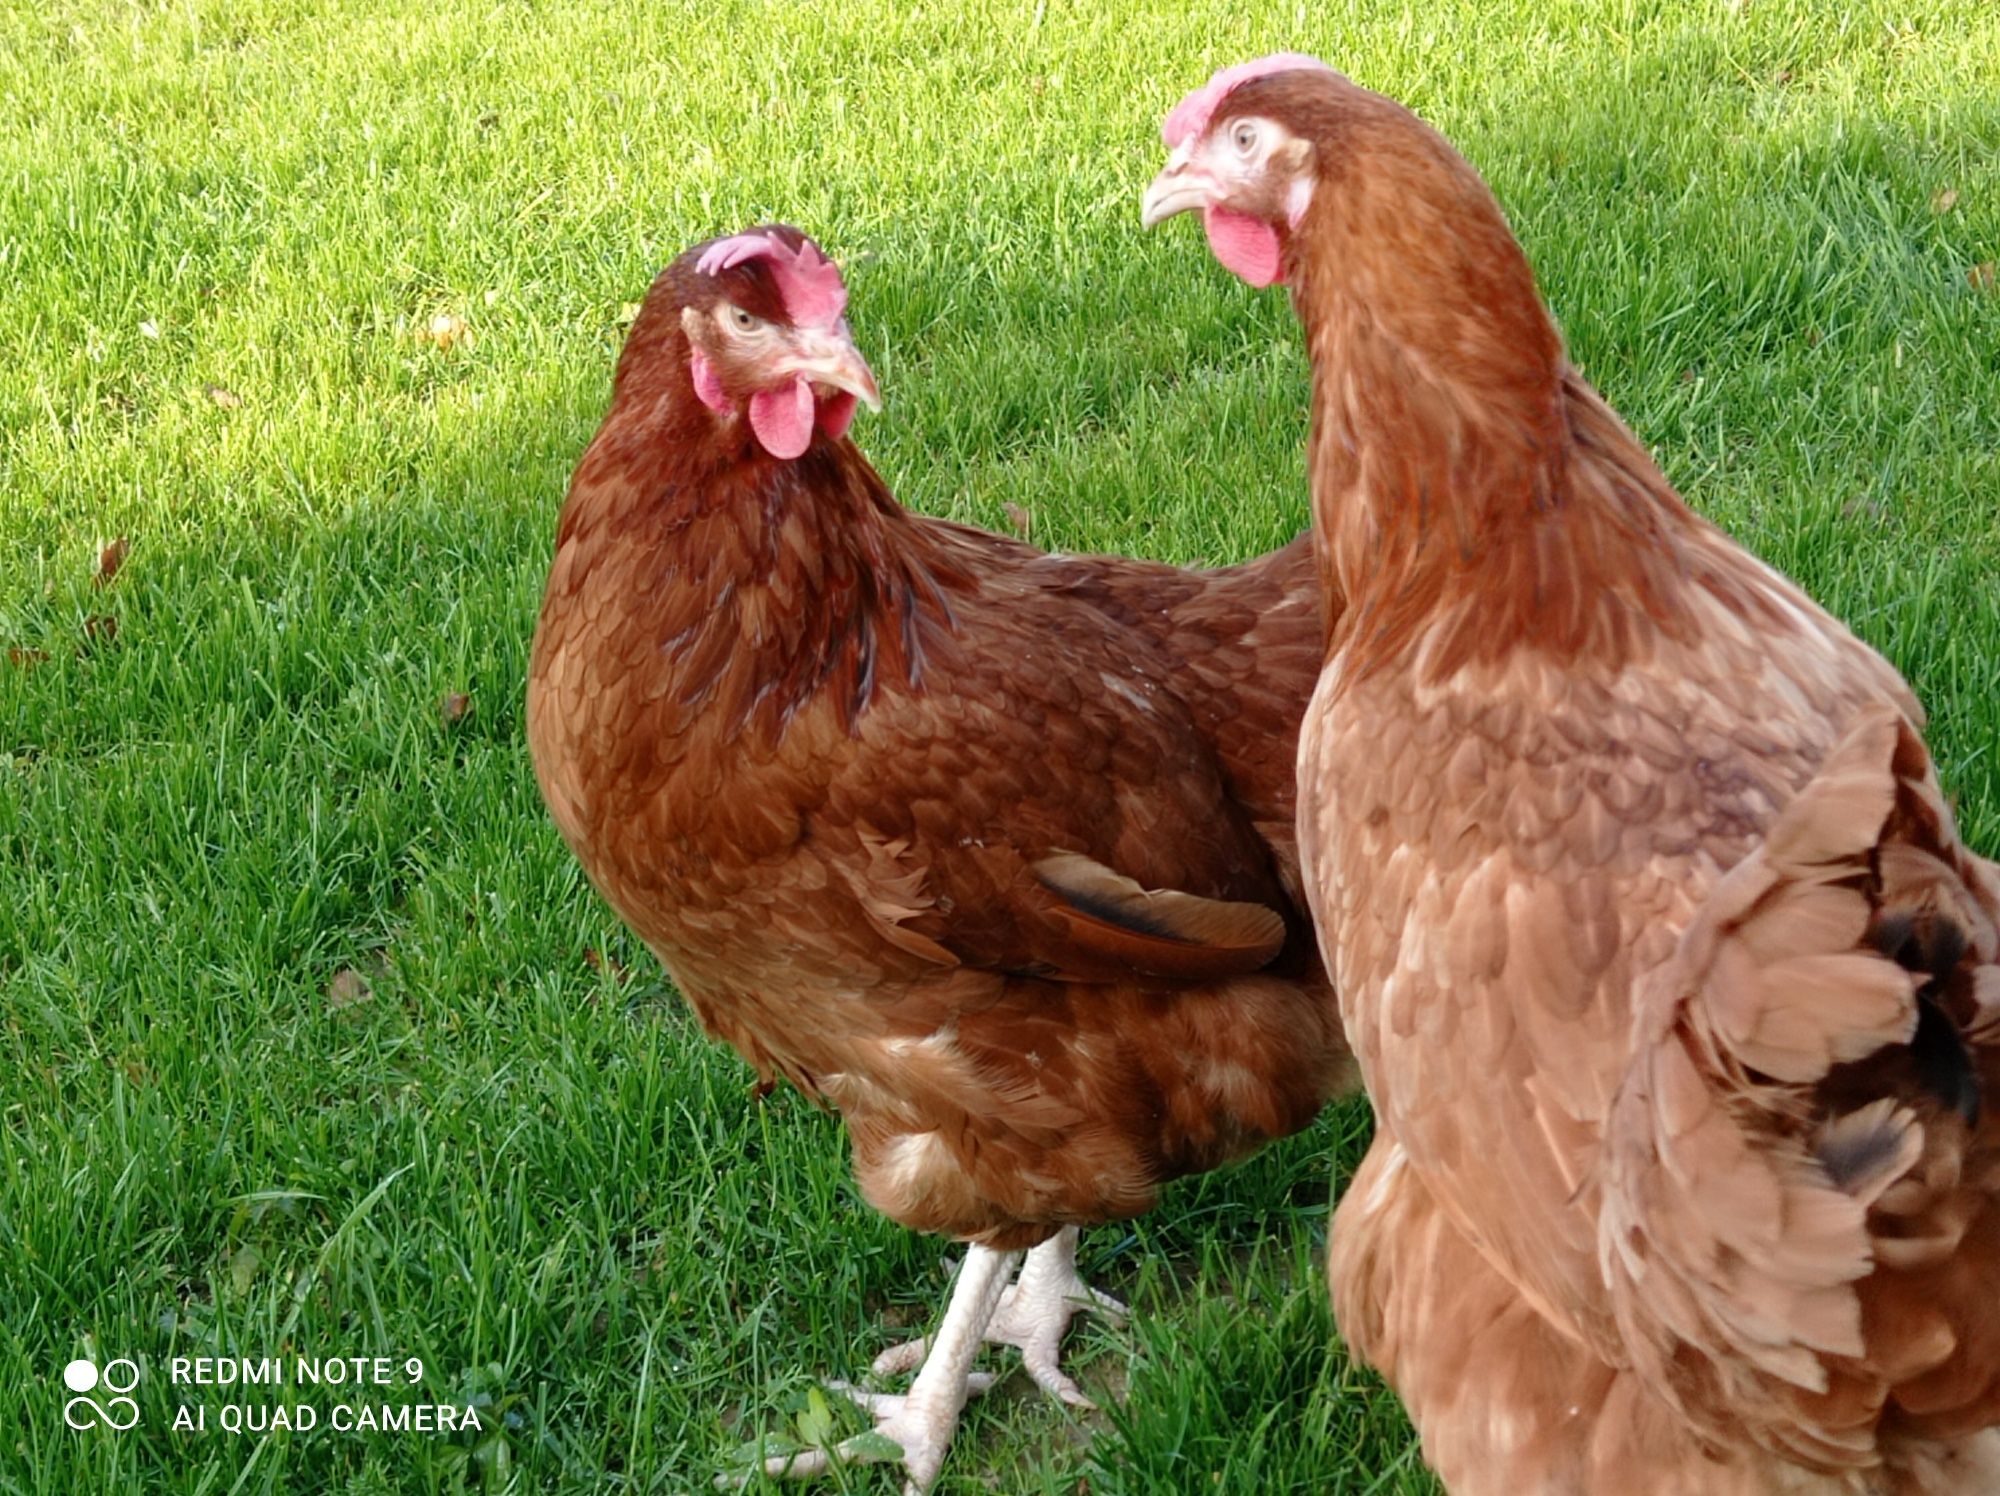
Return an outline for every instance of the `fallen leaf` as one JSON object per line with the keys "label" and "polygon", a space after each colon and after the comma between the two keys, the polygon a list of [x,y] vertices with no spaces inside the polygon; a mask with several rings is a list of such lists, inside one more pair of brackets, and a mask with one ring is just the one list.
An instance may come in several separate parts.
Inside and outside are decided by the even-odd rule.
{"label": "fallen leaf", "polygon": [[261,1255],[254,1246],[247,1244],[237,1250],[230,1259],[229,1270],[232,1286],[239,1296],[247,1293],[253,1282],[261,1265]]}
{"label": "fallen leaf", "polygon": [[473,1459],[480,1468],[480,1483],[482,1487],[505,1488],[510,1485],[513,1471],[511,1445],[503,1435],[496,1431],[474,1448]]}
{"label": "fallen leaf", "polygon": [[586,948],[584,955],[586,963],[593,971],[608,974],[614,979],[622,982],[626,975],[626,969],[616,956],[603,953],[594,948]]}
{"label": "fallen leaf", "polygon": [[465,319],[454,314],[440,313],[432,318],[426,330],[426,335],[440,350],[447,350],[462,341],[470,341],[470,329]]}
{"label": "fallen leaf", "polygon": [[1934,213],[1942,215],[1951,211],[1958,202],[1959,194],[1955,188],[1946,187],[1935,194],[1930,202]]}
{"label": "fallen leaf", "polygon": [[1968,283],[1976,292],[1989,293],[1995,289],[1997,276],[1995,262],[1989,260],[1972,266],[1966,273]]}
{"label": "fallen leaf", "polygon": [[[801,1442],[808,1447],[824,1447],[832,1444],[833,1422],[831,1408],[824,1394],[817,1386],[807,1388],[807,1407],[796,1418],[795,1425]],[[853,1454],[861,1453],[859,1445],[851,1441],[842,1452]],[[902,1454],[899,1447],[890,1452],[888,1457],[893,1458]]]}
{"label": "fallen leaf", "polygon": [[99,552],[96,571],[93,581],[95,586],[102,587],[108,584],[114,579],[127,557],[130,546],[129,539],[121,536],[102,546]]}
{"label": "fallen leaf", "polygon": [[[877,1429],[870,1429],[841,1441],[840,1450],[842,1459],[868,1460],[878,1462],[900,1460],[904,1454],[903,1446],[890,1436]],[[828,1441],[824,1438],[813,1441],[816,1447]]]}
{"label": "fallen leaf", "polygon": [[469,695],[462,692],[447,692],[441,698],[439,704],[439,713],[444,725],[450,726],[460,721],[468,714],[471,704]]}
{"label": "fallen leaf", "polygon": [[211,383],[204,386],[206,395],[219,407],[225,409],[237,409],[244,403],[242,397],[233,391],[217,384]]}
{"label": "fallen leaf", "polygon": [[157,324],[151,320],[142,320],[137,327],[142,336],[152,340],[158,340],[160,336],[160,330]]}
{"label": "fallen leaf", "polygon": [[329,1007],[338,1010],[369,1000],[372,996],[372,989],[366,978],[353,968],[343,968],[334,975],[325,991]]}
{"label": "fallen leaf", "polygon": [[93,615],[85,618],[83,628],[86,641],[98,644],[108,644],[115,641],[118,631],[118,621],[115,616]]}
{"label": "fallen leaf", "polygon": [[52,657],[47,651],[29,647],[10,647],[8,651],[9,664],[24,668],[46,662]]}
{"label": "fallen leaf", "polygon": [[1009,524],[1022,539],[1026,540],[1032,538],[1033,518],[1030,512],[1021,506],[1008,501],[1002,506]]}

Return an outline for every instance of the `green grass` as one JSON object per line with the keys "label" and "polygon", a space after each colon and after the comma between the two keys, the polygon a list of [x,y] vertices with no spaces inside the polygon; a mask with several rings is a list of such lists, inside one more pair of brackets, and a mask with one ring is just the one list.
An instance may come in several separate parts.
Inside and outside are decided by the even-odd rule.
{"label": "green grass", "polygon": [[[1409,100],[1460,141],[1506,201],[1579,357],[1692,498],[1884,647],[1931,703],[1940,762],[1976,841],[2000,847],[2000,299],[1967,272],[2000,256],[2000,19],[1960,0],[1837,6],[1443,0],[1425,7],[1158,3],[1137,17],[1048,5],[466,3],[36,0],[0,10],[0,1447],[1,1491],[702,1490],[744,1439],[793,1431],[813,1376],[849,1373],[942,1297],[945,1253],[859,1205],[836,1124],[783,1094],[759,1103],[585,886],[538,804],[521,736],[525,656],[563,481],[602,406],[626,304],[685,243],[769,215],[805,225],[849,266],[854,324],[891,401],[858,435],[906,502],[994,526],[1019,503],[1044,543],[1216,562],[1254,553],[1303,524],[1304,369],[1287,305],[1230,281],[1184,223],[1149,237],[1135,222],[1162,111],[1220,61],[1300,45]],[[1177,1188],[1151,1219],[1086,1236],[1085,1268],[1144,1312],[1134,1328],[1076,1337],[1085,1380],[1126,1400],[1083,1424],[1006,1384],[971,1415],[940,1492],[1426,1491],[1395,1401],[1339,1356],[1319,1278],[1328,1185],[1358,1157],[1366,1114],[1353,1105],[1244,1168]],[[435,1400],[484,1399],[487,1436],[172,1434],[172,1408],[228,1400],[166,1385],[168,1356],[420,1356]],[[140,1431],[66,1430],[57,1370],[75,1355],[144,1358]],[[98,542],[132,539],[114,583],[91,585]],[[471,335],[443,349],[420,335],[436,316],[463,317]],[[365,1001],[332,1000],[343,968],[365,975]]]}

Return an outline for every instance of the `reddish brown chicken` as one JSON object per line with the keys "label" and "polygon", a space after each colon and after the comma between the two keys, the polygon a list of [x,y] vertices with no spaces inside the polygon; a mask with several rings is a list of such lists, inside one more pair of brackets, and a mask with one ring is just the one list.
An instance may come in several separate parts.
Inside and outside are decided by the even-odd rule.
{"label": "reddish brown chicken", "polygon": [[[1056,554],[902,510],[845,432],[857,398],[875,403],[874,380],[848,337],[840,275],[797,230],[774,226],[693,249],[658,277],[627,339],[607,417],[579,465],[561,519],[529,676],[529,739],[546,803],[596,886],[660,957],[712,1035],[844,1115],[863,1194],[899,1222],[973,1243],[943,1327],[907,1399],[857,1394],[901,1447],[912,1490],[929,1486],[955,1424],[981,1338],[1019,1345],[1044,1389],[1081,1403],[1055,1352],[1076,1301],[1097,1302],[1073,1271],[1075,1226],[1145,1212],[1163,1181],[1216,1166],[1306,1124],[1352,1071],[1304,907],[1293,835],[1296,728],[1317,671],[1325,623],[1307,542],[1220,572]],[[866,1440],[789,1463],[795,1474],[879,1445]],[[907,1369],[925,1354],[922,1341],[884,1356],[877,1370]]]}
{"label": "reddish brown chicken", "polygon": [[1320,933],[1379,1123],[1373,1148],[1339,1208],[1330,1267],[1343,1332],[1403,1395],[1434,1465],[1457,1493],[1966,1493],[2000,1488],[2000,1097],[2000,879],[1959,842],[1919,734],[1921,711],[1894,670],[1806,596],[1686,508],[1641,446],[1566,360],[1525,259],[1479,176],[1413,114],[1303,57],[1228,69],[1169,116],[1170,162],[1147,193],[1147,221],[1199,207],[1218,258],[1254,284],[1287,283],[1306,331],[1315,374],[1311,465],[1317,542],[1328,583],[1346,598],[1301,738],[1301,840]]}

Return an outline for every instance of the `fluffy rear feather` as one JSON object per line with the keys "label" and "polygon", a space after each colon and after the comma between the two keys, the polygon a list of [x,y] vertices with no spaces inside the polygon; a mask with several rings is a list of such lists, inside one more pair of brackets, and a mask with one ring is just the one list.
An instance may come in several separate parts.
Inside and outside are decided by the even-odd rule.
{"label": "fluffy rear feather", "polygon": [[1640,1044],[1606,1126],[1599,1246],[1618,1321],[1641,1375],[1709,1437],[1725,1443],[1747,1434],[1772,1451],[1822,1469],[1875,1466],[1908,1437],[1951,1439],[2000,1420],[2000,1128],[2000,980],[1994,922],[2000,899],[1992,869],[1960,844],[1921,740],[1896,712],[1864,717],[1775,823],[1763,845],[1718,884],[1637,1006]]}

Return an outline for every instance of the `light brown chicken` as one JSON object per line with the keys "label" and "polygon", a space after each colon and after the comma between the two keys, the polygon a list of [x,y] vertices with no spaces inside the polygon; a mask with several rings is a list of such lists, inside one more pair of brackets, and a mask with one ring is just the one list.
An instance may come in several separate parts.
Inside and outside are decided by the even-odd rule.
{"label": "light brown chicken", "polygon": [[[980,1338],[1019,1345],[1044,1389],[1081,1403],[1055,1352],[1076,1300],[1095,1301],[1073,1270],[1075,1226],[1145,1212],[1165,1180],[1211,1168],[1305,1125],[1353,1072],[1301,897],[1293,828],[1296,727],[1318,670],[1324,615],[1307,542],[1219,572],[1056,554],[902,510],[845,432],[856,398],[874,399],[874,381],[848,336],[840,274],[799,231],[779,226],[695,247],[659,276],[630,332],[605,421],[579,464],[561,519],[529,675],[529,739],[546,803],[598,889],[661,958],[711,1034],[843,1113],[863,1194],[903,1224],[972,1242],[944,1326],[907,1399],[857,1393],[899,1445],[913,1490],[929,1486],[957,1419]],[[925,1352],[921,1341],[877,1361],[877,1370],[909,1369]],[[868,1457],[882,1442],[863,1437],[832,1456]],[[792,1474],[823,1467],[825,1451],[789,1463]]]}
{"label": "light brown chicken", "polygon": [[1346,597],[1301,742],[1301,840],[1321,936],[1379,1123],[1374,1145],[1338,1210],[1330,1267],[1342,1331],[1406,1400],[1429,1459],[1459,1496],[1532,1493],[1987,1492],[2000,1485],[2000,1141],[2000,881],[1959,843],[1918,732],[1922,712],[1894,670],[1795,587],[1689,510],[1617,417],[1569,365],[1521,251],[1477,173],[1414,115],[1307,58],[1279,57],[1225,71],[1168,117],[1169,163],[1147,192],[1146,221],[1199,207],[1218,258],[1254,284],[1286,283],[1305,329],[1313,366],[1312,478],[1316,537],[1329,585]]}

